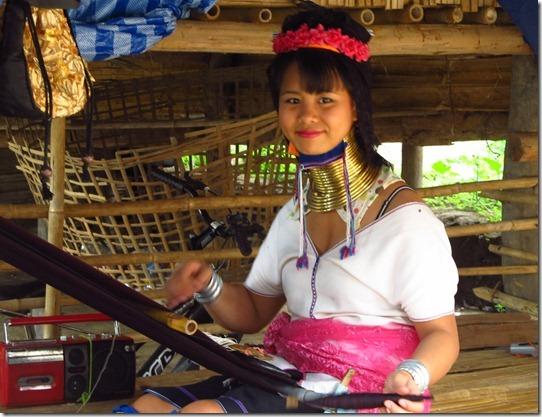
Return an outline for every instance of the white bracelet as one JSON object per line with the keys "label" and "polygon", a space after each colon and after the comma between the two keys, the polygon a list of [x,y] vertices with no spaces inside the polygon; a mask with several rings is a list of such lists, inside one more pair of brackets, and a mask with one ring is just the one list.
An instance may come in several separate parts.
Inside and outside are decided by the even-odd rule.
{"label": "white bracelet", "polygon": [[223,281],[222,279],[215,270],[213,270],[210,281],[205,288],[201,291],[194,294],[195,300],[202,304],[206,304],[210,303],[214,301],[218,298],[221,293],[223,286]]}
{"label": "white bracelet", "polygon": [[400,363],[396,369],[398,371],[404,371],[410,374],[419,389],[421,395],[428,387],[430,378],[429,372],[425,366],[421,361],[414,359],[409,359]]}

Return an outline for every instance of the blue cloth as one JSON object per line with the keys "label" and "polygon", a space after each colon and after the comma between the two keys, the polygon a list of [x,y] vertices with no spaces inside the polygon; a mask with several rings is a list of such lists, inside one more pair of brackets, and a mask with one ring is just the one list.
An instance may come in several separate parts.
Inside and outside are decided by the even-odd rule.
{"label": "blue cloth", "polygon": [[526,41],[533,50],[536,55],[538,55],[539,39],[539,23],[538,19],[539,13],[537,0],[499,0],[499,3],[502,7],[510,16],[515,25],[520,29]]}
{"label": "blue cloth", "polygon": [[170,34],[175,30],[177,19],[189,18],[192,8],[202,12],[207,12],[218,0],[81,0],[79,7],[68,11],[78,47],[83,58],[89,61],[96,61],[110,59],[121,56],[139,54],[146,51],[159,41]]}
{"label": "blue cloth", "polygon": [[121,405],[114,407],[112,411],[112,414],[139,414],[139,413],[135,408],[130,405],[126,404],[121,404]]}

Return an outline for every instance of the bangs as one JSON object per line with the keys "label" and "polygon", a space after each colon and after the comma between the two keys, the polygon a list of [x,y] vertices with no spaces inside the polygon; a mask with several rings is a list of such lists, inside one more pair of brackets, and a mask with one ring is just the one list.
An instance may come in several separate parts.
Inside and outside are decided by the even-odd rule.
{"label": "bangs", "polygon": [[334,54],[329,52],[313,48],[305,48],[298,51],[297,55],[291,63],[296,63],[300,76],[302,89],[311,94],[317,94],[336,90],[349,89],[344,83],[340,74],[340,62]]}

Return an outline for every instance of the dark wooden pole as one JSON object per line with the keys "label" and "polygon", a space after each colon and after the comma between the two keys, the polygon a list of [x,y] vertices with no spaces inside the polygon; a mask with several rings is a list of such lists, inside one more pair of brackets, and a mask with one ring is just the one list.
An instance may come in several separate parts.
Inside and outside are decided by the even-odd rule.
{"label": "dark wooden pole", "polygon": [[402,147],[402,165],[401,176],[411,187],[418,188],[422,187],[423,177],[423,147],[403,142]]}
{"label": "dark wooden pole", "polygon": [[[536,57],[530,56],[514,57],[512,69],[509,120],[509,138],[507,142],[505,155],[504,178],[509,179],[527,175],[539,175],[538,159],[521,161],[514,157],[515,144],[513,141],[527,133],[533,134],[538,132],[538,114],[539,110],[538,97],[538,70]],[[538,279],[533,279],[537,274],[530,276],[507,276],[504,280],[504,289],[506,293],[533,301],[537,301],[539,293]],[[502,233],[502,245],[525,251],[538,253],[538,231],[524,231],[520,233]],[[527,217],[538,217],[538,207],[531,205],[503,202],[503,220],[510,220]],[[502,256],[502,265],[516,265],[522,262],[514,257]],[[538,191],[538,186],[530,190],[518,190],[530,195],[536,195]]]}

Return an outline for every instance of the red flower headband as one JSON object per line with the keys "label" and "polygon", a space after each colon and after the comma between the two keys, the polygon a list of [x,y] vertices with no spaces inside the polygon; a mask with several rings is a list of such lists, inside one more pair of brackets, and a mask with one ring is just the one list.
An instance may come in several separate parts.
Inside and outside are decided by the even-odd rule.
{"label": "red flower headband", "polygon": [[358,62],[367,62],[370,56],[370,52],[367,44],[361,41],[342,34],[341,29],[337,28],[326,30],[320,23],[314,28],[309,28],[307,24],[303,24],[295,31],[290,30],[286,32],[274,36],[273,43],[273,52],[280,53],[294,51],[300,48],[316,48],[327,49],[344,55]]}

